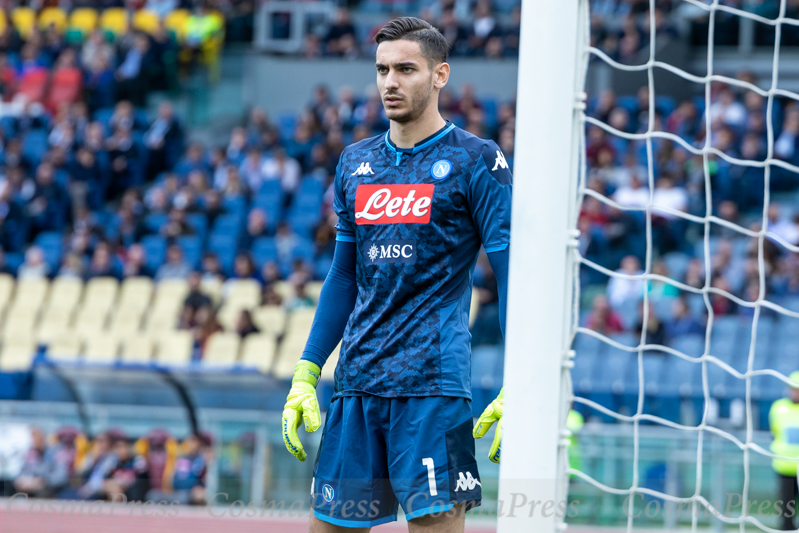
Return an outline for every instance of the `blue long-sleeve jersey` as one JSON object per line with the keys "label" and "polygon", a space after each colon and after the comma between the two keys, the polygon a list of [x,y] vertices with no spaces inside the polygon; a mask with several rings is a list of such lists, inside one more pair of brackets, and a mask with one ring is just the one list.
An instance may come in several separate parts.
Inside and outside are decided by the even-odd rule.
{"label": "blue long-sleeve jersey", "polygon": [[[507,249],[509,241],[512,177],[503,155],[495,143],[481,139],[447,122],[443,129],[409,149],[396,148],[387,133],[352,145],[343,151],[336,171],[334,208],[338,212],[336,266],[325,284],[304,359],[323,361],[341,336],[341,324],[345,324],[339,363],[335,373],[335,396],[371,394],[387,397],[444,395],[470,397],[470,338],[468,324],[473,268],[482,243],[492,260],[492,265],[506,265],[498,277],[507,279]],[[345,281],[354,272],[354,289]],[[345,256],[354,253],[354,264]]]}

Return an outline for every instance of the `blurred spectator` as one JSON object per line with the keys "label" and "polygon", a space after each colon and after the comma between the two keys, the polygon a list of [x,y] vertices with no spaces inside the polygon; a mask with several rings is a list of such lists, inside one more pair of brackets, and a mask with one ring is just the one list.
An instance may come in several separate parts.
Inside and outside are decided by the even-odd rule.
{"label": "blurred spectator", "polygon": [[612,309],[606,296],[602,295],[597,295],[594,299],[592,312],[588,315],[586,327],[592,330],[605,335],[609,335],[623,332],[625,328],[619,315]]}
{"label": "blurred spectator", "polygon": [[[638,300],[643,298],[644,282],[642,279],[631,279],[624,277],[613,276],[608,283],[607,288],[608,301],[612,306],[617,307],[630,300]],[[640,262],[637,257],[631,255],[623,258],[621,262],[621,268],[615,272],[624,276],[641,276],[643,272],[640,267]]]}
{"label": "blurred spectator", "polygon": [[52,467],[47,460],[47,449],[45,436],[41,429],[35,427],[31,429],[31,437],[32,445],[25,457],[22,468],[13,483],[15,491],[19,493],[25,493],[32,497],[46,496],[50,485],[49,480],[50,472]]}
{"label": "blurred spectator", "polygon": [[326,55],[335,56],[343,56],[352,57],[353,53],[357,55],[356,36],[355,28],[350,19],[349,11],[346,8],[342,7],[337,9],[334,23],[330,27],[322,42]]}
{"label": "blurred spectator", "polygon": [[19,268],[17,274],[18,279],[39,279],[46,278],[49,274],[50,269],[48,264],[44,260],[44,255],[42,249],[37,246],[31,246],[25,253],[25,260]]}
{"label": "blurred spectator", "polygon": [[634,329],[636,333],[644,332],[645,337],[644,344],[656,344],[663,345],[666,341],[666,329],[663,323],[657,315],[656,310],[652,302],[649,301],[646,325],[644,325],[643,318],[643,302],[639,307],[639,320]]}
{"label": "blurred spectator", "polygon": [[207,456],[203,452],[203,435],[191,434],[182,443],[183,452],[177,459],[175,465],[175,471],[172,484],[174,488],[173,500],[184,504],[205,505],[205,479],[207,467]]}
{"label": "blurred spectator", "polygon": [[185,279],[191,271],[190,266],[184,261],[183,252],[179,245],[174,244],[167,247],[166,261],[158,270],[155,277],[156,281],[161,281],[167,279]]}
{"label": "blurred spectator", "polygon": [[667,339],[672,340],[687,335],[705,335],[705,329],[698,319],[692,316],[689,305],[684,297],[677,297],[672,304],[672,314],[670,319],[665,323]]}
{"label": "blurred spectator", "polygon": [[242,309],[239,313],[236,322],[236,333],[243,339],[248,335],[261,332],[254,322],[251,313],[248,309]]}

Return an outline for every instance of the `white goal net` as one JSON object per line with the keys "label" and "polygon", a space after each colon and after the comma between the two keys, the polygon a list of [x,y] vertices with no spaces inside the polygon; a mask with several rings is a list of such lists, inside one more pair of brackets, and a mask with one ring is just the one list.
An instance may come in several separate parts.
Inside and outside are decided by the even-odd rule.
{"label": "white goal net", "polygon": [[[593,418],[628,426],[631,436],[629,485],[608,485],[587,464],[569,464],[568,447],[560,443],[561,491],[581,483],[603,493],[621,496],[627,531],[639,528],[647,501],[683,508],[682,525],[696,531],[715,521],[749,530],[778,531],[780,521],[763,517],[748,503],[755,483],[749,467],[755,461],[765,465],[775,456],[756,434],[766,426],[769,402],[784,394],[790,372],[799,369],[799,353],[791,350],[799,324],[799,307],[792,280],[799,240],[789,230],[797,226],[778,213],[797,202],[790,175],[799,175],[790,139],[783,135],[799,117],[799,94],[779,88],[783,29],[799,27],[798,19],[786,17],[787,0],[774,1],[777,16],[770,18],[748,8],[764,2],[679,1],[707,25],[706,71],[700,74],[658,59],[663,26],[661,6],[650,0],[648,15],[648,61],[623,61],[599,43],[590,43],[590,2],[581,0],[579,33],[586,46],[579,50],[578,85],[583,83],[590,64],[645,76],[643,87],[627,107],[617,101],[614,114],[605,101],[620,95],[587,94],[575,115],[579,162],[575,178],[578,182],[569,224],[577,231],[570,246],[572,295],[565,403]],[[640,468],[641,433],[644,428],[666,428],[696,436],[692,487],[647,482]],[[774,36],[770,78],[720,71],[715,68],[714,54],[721,18],[727,32],[731,21],[753,25]],[[713,498],[703,466],[712,450],[708,441],[719,440],[739,451],[741,473],[735,507]],[[691,83],[696,94],[678,105],[655,81],[670,76]],[[615,226],[617,234],[609,238],[593,228]],[[565,408],[560,416],[562,435],[567,435]],[[776,498],[777,485],[764,490]]]}

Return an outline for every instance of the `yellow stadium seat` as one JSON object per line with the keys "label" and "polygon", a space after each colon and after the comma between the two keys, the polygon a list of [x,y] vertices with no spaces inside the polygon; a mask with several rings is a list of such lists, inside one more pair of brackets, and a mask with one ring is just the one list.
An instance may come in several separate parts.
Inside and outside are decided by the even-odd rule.
{"label": "yellow stadium seat", "polygon": [[286,312],[281,306],[263,306],[253,310],[253,320],[262,333],[282,334],[284,332],[286,323]]}
{"label": "yellow stadium seat", "polygon": [[108,310],[112,307],[116,299],[118,288],[118,283],[116,279],[109,277],[97,277],[92,279],[86,284],[83,307],[89,307]]}
{"label": "yellow stadium seat", "polygon": [[117,37],[124,35],[128,29],[128,16],[126,10],[123,8],[109,8],[104,10],[100,16],[99,22],[99,26],[104,30],[111,33]]}
{"label": "yellow stadium seat", "polygon": [[2,350],[0,353],[0,370],[5,371],[20,371],[30,369],[35,353],[36,344],[32,336],[25,339],[21,338],[11,342],[9,341],[4,342]]}
{"label": "yellow stadium seat", "polygon": [[50,7],[42,10],[39,16],[39,20],[38,20],[40,29],[46,30],[53,25],[59,33],[63,33],[67,26],[68,14],[64,11],[56,7]]}
{"label": "yellow stadium seat", "polygon": [[13,339],[26,338],[33,338],[37,317],[36,313],[29,310],[21,309],[9,314],[5,322],[3,330],[3,341],[6,342]]}
{"label": "yellow stadium seat", "polygon": [[8,23],[5,11],[1,10],[0,11],[0,32],[5,32],[7,28]]}
{"label": "yellow stadium seat", "polygon": [[208,340],[205,347],[202,360],[204,365],[235,365],[238,359],[238,353],[240,345],[240,339],[238,335],[234,333],[224,332],[219,332],[212,335]]}
{"label": "yellow stadium seat", "polygon": [[214,305],[218,305],[221,300],[222,294],[222,288],[223,284],[219,279],[215,278],[207,278],[202,280],[201,287],[202,292],[209,296],[212,300]]}
{"label": "yellow stadium seat", "polygon": [[15,286],[15,280],[10,274],[0,274],[0,311],[5,310],[10,304],[12,300],[12,297]]}
{"label": "yellow stadium seat", "polygon": [[313,281],[315,282],[310,282],[306,284],[305,290],[306,294],[314,300],[314,302],[318,303],[321,292],[322,287],[324,282],[318,281]]}
{"label": "yellow stadium seat", "polygon": [[469,327],[473,326],[479,312],[480,307],[479,294],[478,290],[475,287],[472,291],[470,306],[469,317]]}
{"label": "yellow stadium seat", "polygon": [[36,330],[36,338],[39,343],[44,344],[50,344],[56,338],[63,334],[71,334],[77,337],[78,335],[77,331],[72,331],[68,324],[61,322],[57,322],[54,318],[49,321],[45,320],[49,317],[45,316],[40,322]]}
{"label": "yellow stadium seat", "polygon": [[186,23],[191,13],[185,9],[176,9],[169,13],[164,19],[164,25],[167,30],[175,34],[175,35],[179,41],[185,39],[186,29]]}
{"label": "yellow stadium seat", "polygon": [[103,330],[107,322],[108,313],[106,309],[101,308],[83,307],[77,314],[74,320],[74,329],[80,336],[85,337],[94,334]]}
{"label": "yellow stadium seat", "polygon": [[135,12],[133,19],[132,25],[134,29],[150,34],[154,34],[159,29],[160,21],[157,13],[146,9],[142,9]]}
{"label": "yellow stadium seat", "polygon": [[294,291],[293,286],[291,283],[284,281],[277,281],[274,285],[275,292],[282,297],[284,302],[288,301],[294,297]]}
{"label": "yellow stadium seat", "polygon": [[245,337],[242,348],[241,361],[242,366],[255,368],[261,372],[266,373],[270,371],[274,362],[276,350],[276,337],[271,334],[265,334],[252,334]]}
{"label": "yellow stadium seat", "polygon": [[117,336],[106,332],[100,332],[86,337],[85,354],[85,360],[89,362],[112,362],[116,361],[119,347],[119,340]]}
{"label": "yellow stadium seat", "polygon": [[286,332],[281,344],[279,357],[274,371],[275,376],[281,379],[289,379],[293,374],[294,365],[300,358],[309,334],[315,311],[315,308],[302,308],[294,311],[287,317],[287,327]]}
{"label": "yellow stadium seat", "polygon": [[168,279],[159,282],[155,289],[155,302],[157,303],[163,300],[177,301],[182,303],[188,293],[189,289],[188,282],[183,279]]}
{"label": "yellow stadium seat", "polygon": [[312,324],[316,309],[311,307],[299,308],[292,311],[288,317],[288,326],[290,331],[299,330],[304,334],[307,334],[310,330]]}
{"label": "yellow stadium seat", "polygon": [[146,316],[144,329],[149,333],[155,333],[175,330],[178,327],[181,305],[169,307],[166,306],[152,309]]}
{"label": "yellow stadium seat", "polygon": [[95,30],[98,19],[98,14],[96,10],[91,8],[78,8],[73,10],[69,19],[69,25],[70,29],[78,31],[85,37]]}
{"label": "yellow stadium seat", "polygon": [[49,358],[60,360],[75,361],[80,358],[82,343],[81,339],[73,332],[66,331],[62,331],[52,337],[48,344],[48,348],[47,353]]}
{"label": "yellow stadium seat", "polygon": [[325,381],[332,381],[334,377],[335,370],[339,360],[340,346],[341,348],[341,341],[339,343],[330,355],[325,363],[324,367],[322,368],[322,372],[320,380]]}
{"label": "yellow stadium seat", "polygon": [[49,288],[49,282],[45,279],[23,279],[17,283],[14,299],[12,306],[13,310],[22,309],[31,310],[38,312],[46,298]]}
{"label": "yellow stadium seat", "polygon": [[142,318],[142,311],[133,307],[127,307],[120,305],[116,308],[116,312],[112,318],[109,327],[109,331],[120,337],[125,337],[132,336],[139,332],[141,328]]}
{"label": "yellow stadium seat", "polygon": [[28,39],[34,30],[36,22],[36,14],[34,10],[28,7],[20,6],[12,10],[11,16],[13,24],[19,33],[24,39]]}
{"label": "yellow stadium seat", "polygon": [[62,276],[54,279],[52,283],[50,292],[45,309],[46,313],[54,310],[63,311],[70,314],[76,307],[81,297],[83,290],[83,283],[79,278],[68,276]]}
{"label": "yellow stadium seat", "polygon": [[158,349],[156,359],[158,363],[170,365],[178,365],[190,363],[193,346],[193,338],[189,331],[182,330],[162,333],[158,343]]}
{"label": "yellow stadium seat", "polygon": [[153,291],[153,283],[151,279],[146,277],[136,277],[126,278],[122,283],[120,293],[118,307],[122,309],[129,309],[144,310],[150,303]]}
{"label": "yellow stadium seat", "polygon": [[150,363],[154,349],[154,343],[152,339],[146,336],[139,335],[123,339],[122,344],[121,358],[124,362],[135,363]]}
{"label": "yellow stadium seat", "polygon": [[259,305],[261,298],[261,285],[255,279],[241,280],[234,279],[227,282],[223,287],[223,293],[225,305],[233,304],[240,308],[253,309]]}
{"label": "yellow stadium seat", "polygon": [[226,331],[234,331],[236,326],[237,321],[242,308],[237,305],[224,304],[217,313],[217,318],[219,322]]}

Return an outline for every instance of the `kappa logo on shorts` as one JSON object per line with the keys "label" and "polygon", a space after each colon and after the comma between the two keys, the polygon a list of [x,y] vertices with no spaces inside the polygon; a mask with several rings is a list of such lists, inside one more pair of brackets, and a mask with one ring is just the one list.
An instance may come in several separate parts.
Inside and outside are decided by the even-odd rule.
{"label": "kappa logo on shorts", "polygon": [[465,477],[463,472],[459,472],[459,477],[455,491],[456,492],[460,490],[465,491],[473,490],[477,486],[481,486],[480,481],[474,478],[468,470]]}
{"label": "kappa logo on shorts", "polygon": [[335,492],[333,488],[330,484],[324,484],[322,487],[322,495],[325,501],[328,503],[332,502],[335,497]]}

